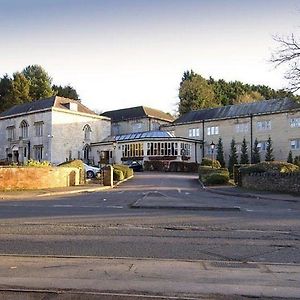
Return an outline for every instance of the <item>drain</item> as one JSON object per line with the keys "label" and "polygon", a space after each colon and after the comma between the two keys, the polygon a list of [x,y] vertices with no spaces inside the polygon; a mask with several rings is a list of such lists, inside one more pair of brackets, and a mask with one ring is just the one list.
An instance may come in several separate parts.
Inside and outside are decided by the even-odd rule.
{"label": "drain", "polygon": [[211,262],[210,265],[214,267],[225,268],[257,268],[259,267],[255,264],[244,263],[238,262]]}

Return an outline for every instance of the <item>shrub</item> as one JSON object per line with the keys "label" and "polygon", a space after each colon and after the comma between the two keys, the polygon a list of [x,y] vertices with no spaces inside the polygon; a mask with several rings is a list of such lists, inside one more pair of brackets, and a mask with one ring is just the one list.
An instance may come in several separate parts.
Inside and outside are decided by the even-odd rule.
{"label": "shrub", "polygon": [[215,168],[221,168],[221,165],[219,161],[217,160],[213,160],[209,158],[203,158],[201,164],[201,166],[209,166]]}
{"label": "shrub", "polygon": [[144,164],[144,170],[147,171],[165,171],[166,165],[167,164],[163,161],[157,160],[153,160],[149,161],[145,161]]}
{"label": "shrub", "polygon": [[48,161],[38,161],[30,159],[31,160],[29,160],[26,162],[24,164],[25,167],[48,167],[50,166],[50,162]]}
{"label": "shrub", "polygon": [[132,176],[133,176],[133,170],[127,166],[125,165],[120,164],[116,164],[112,166],[114,167],[112,168],[119,170],[123,172],[124,178],[128,178]]}
{"label": "shrub", "polygon": [[198,172],[198,167],[199,167],[198,163],[193,162],[191,163],[180,161],[173,161],[171,162],[170,162],[168,170],[171,172]]}
{"label": "shrub", "polygon": [[296,165],[300,167],[300,156],[295,156],[294,161],[294,165]]}
{"label": "shrub", "polygon": [[247,167],[243,167],[239,169],[240,172],[245,174],[246,173],[289,173],[299,171],[299,166],[285,162],[277,161],[274,161],[270,162],[263,162],[253,165]]}
{"label": "shrub", "polygon": [[120,181],[124,180],[124,174],[121,170],[117,169],[114,168],[113,171],[113,180],[116,181]]}
{"label": "shrub", "polygon": [[82,160],[74,160],[70,161],[64,162],[58,165],[58,166],[65,167],[71,167],[78,168],[80,171],[80,184],[85,184],[85,178],[86,176],[84,166]]}
{"label": "shrub", "polygon": [[224,175],[229,177],[229,172],[227,168],[222,168],[216,169],[206,166],[200,166],[199,169],[199,178],[204,184],[206,181],[207,177],[211,176],[213,174],[219,174]]}
{"label": "shrub", "polygon": [[227,184],[229,180],[229,172],[228,174],[222,173],[214,173],[209,175],[205,178],[205,182],[204,183],[208,185],[214,185],[223,184]]}

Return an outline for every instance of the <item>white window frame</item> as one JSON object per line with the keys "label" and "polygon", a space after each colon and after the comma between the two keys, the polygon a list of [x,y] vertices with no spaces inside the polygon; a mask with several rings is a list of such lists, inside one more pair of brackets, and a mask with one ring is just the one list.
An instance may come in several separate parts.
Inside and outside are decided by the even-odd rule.
{"label": "white window frame", "polygon": [[293,128],[300,128],[300,117],[296,118],[291,118],[290,121],[290,127]]}
{"label": "white window frame", "polygon": [[294,140],[290,140],[290,149],[293,150],[299,150],[300,148],[300,139],[292,139]]}
{"label": "white window frame", "polygon": [[256,125],[256,129],[259,131],[267,131],[271,130],[272,126],[271,128],[271,120],[266,120],[262,121],[257,121]]}
{"label": "white window frame", "polygon": [[36,137],[40,137],[43,136],[43,123],[44,125],[43,121],[39,121],[41,122],[36,122],[34,123],[35,129],[35,135]]}

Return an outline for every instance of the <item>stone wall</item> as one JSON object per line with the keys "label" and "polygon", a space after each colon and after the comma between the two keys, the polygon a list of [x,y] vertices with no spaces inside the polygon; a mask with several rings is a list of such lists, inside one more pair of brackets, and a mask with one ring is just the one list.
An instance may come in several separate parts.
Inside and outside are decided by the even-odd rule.
{"label": "stone wall", "polygon": [[75,168],[53,167],[0,167],[0,190],[32,189],[39,189],[61,187],[72,186],[79,185],[79,169]]}
{"label": "stone wall", "polygon": [[258,190],[265,191],[281,192],[296,193],[300,194],[300,173],[285,173],[279,174],[257,173],[250,174],[242,174],[242,187]]}

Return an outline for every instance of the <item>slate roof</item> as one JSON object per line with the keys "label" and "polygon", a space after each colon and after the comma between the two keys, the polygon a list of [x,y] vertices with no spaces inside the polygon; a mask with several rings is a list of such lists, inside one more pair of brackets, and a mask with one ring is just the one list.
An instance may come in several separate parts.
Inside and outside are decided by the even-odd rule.
{"label": "slate roof", "polygon": [[52,97],[41,99],[26,103],[14,106],[7,110],[1,113],[0,114],[0,118],[2,117],[6,117],[27,113],[31,113],[36,111],[50,109],[53,107],[69,110],[69,109],[66,105],[71,102],[74,103],[78,104],[78,110],[76,111],[89,114],[97,115],[96,113],[89,109],[78,101],[76,100],[61,97],[57,96],[52,96]]}
{"label": "slate roof", "polygon": [[112,119],[112,122],[117,122],[141,118],[150,117],[162,120],[171,122],[174,121],[174,118],[168,114],[156,109],[151,108],[143,106],[136,106],[138,107],[134,107],[116,110],[104,112],[100,115],[108,117]]}
{"label": "slate roof", "polygon": [[283,99],[278,99],[264,100],[255,102],[236,105],[232,105],[221,107],[215,108],[205,109],[194,111],[189,112],[181,116],[172,123],[175,124],[190,123],[205,120],[210,120],[227,119],[247,116],[254,115],[266,114],[270,114],[300,109],[300,104],[291,99],[285,98]]}

